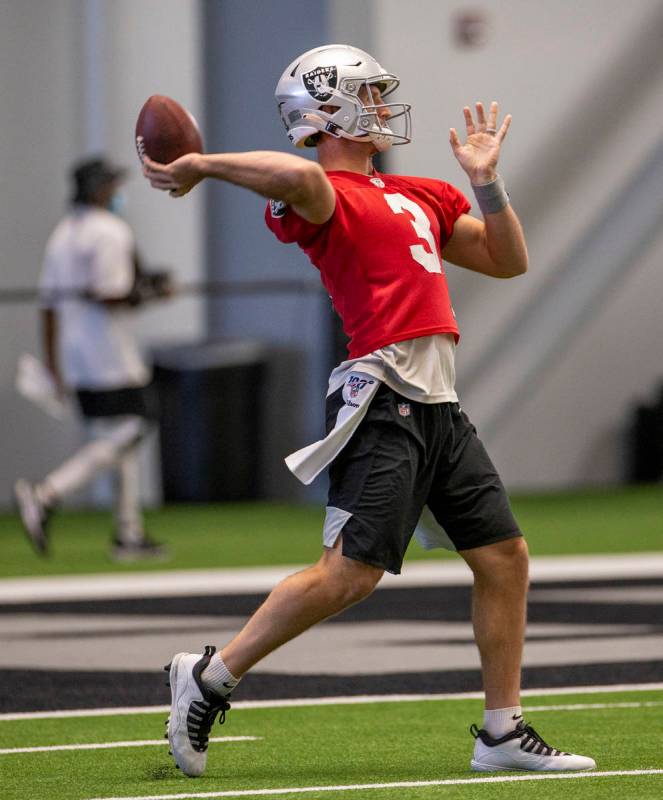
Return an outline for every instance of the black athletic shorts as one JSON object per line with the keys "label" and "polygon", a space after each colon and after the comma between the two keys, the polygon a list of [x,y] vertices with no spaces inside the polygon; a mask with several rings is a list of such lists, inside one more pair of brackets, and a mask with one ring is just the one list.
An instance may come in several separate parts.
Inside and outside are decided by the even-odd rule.
{"label": "black athletic shorts", "polygon": [[[371,402],[367,413],[348,443],[330,466],[329,506],[351,515],[341,528],[343,555],[395,574],[400,573],[403,558],[425,504],[459,550],[471,549],[522,535],[512,513],[504,487],[473,425],[457,403],[426,404],[414,402],[398,394],[383,383]],[[343,406],[342,388],[327,399],[327,430],[333,428],[339,409]]]}
{"label": "black athletic shorts", "polygon": [[83,416],[87,418],[109,417],[130,415],[142,417],[148,419],[157,419],[157,406],[155,390],[153,384],[138,386],[125,387],[109,390],[98,390],[79,388],[77,392],[77,398],[80,410]]}

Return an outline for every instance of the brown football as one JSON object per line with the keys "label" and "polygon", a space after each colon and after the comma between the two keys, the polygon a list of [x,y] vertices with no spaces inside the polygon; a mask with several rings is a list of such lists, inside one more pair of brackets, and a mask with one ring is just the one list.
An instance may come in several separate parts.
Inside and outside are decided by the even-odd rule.
{"label": "brown football", "polygon": [[135,140],[139,158],[142,162],[145,155],[158,163],[168,163],[188,153],[203,151],[202,137],[196,120],[187,110],[174,100],[166,96],[151,95],[141,109],[136,123]]}

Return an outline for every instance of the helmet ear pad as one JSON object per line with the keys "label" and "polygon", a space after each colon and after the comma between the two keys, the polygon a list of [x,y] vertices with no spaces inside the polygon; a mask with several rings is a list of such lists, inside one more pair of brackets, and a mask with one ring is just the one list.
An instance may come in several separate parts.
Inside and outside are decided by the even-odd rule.
{"label": "helmet ear pad", "polygon": [[[326,134],[336,138],[345,138],[363,141],[367,138],[367,134],[363,132],[353,136],[347,135],[347,128],[353,129],[357,127],[360,113],[352,102],[338,95],[341,105],[334,105],[330,103],[320,104],[316,110],[312,108],[302,113],[302,119],[316,130],[320,135]],[[317,135],[313,147],[321,140]],[[310,144],[304,142],[304,146],[311,146]]]}

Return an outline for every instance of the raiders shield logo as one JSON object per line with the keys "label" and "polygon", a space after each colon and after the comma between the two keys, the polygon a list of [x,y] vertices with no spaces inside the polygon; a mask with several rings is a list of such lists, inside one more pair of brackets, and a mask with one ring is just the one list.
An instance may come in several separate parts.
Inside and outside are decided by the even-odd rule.
{"label": "raiders shield logo", "polygon": [[337,70],[336,66],[328,66],[326,67],[319,67],[302,75],[302,79],[305,87],[311,96],[316,100],[323,103],[328,101],[332,96],[330,89],[335,89],[337,86]]}
{"label": "raiders shield logo", "polygon": [[269,203],[270,207],[271,216],[275,218],[283,217],[286,212],[286,202],[270,199]]}

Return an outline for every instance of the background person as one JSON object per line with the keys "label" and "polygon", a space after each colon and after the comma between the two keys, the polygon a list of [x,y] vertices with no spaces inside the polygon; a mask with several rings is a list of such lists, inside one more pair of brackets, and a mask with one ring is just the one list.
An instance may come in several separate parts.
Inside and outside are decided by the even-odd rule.
{"label": "background person", "polygon": [[277,647],[370,594],[386,570],[397,574],[424,505],[440,525],[438,545],[448,537],[474,573],[473,624],[481,659],[486,708],[482,730],[472,725],[475,745],[471,766],[476,771],[593,769],[593,759],[564,753],[548,745],[522,717],[520,683],[528,578],[528,549],[511,511],[504,487],[472,425],[459,406],[454,387],[454,353],[459,334],[442,265],[442,253],[455,264],[499,279],[524,274],[529,264],[523,232],[496,170],[501,144],[512,120],[508,115],[498,128],[498,104],[464,109],[467,137],[463,144],[453,128],[449,140],[457,160],[469,178],[485,220],[469,217],[470,205],[458,189],[440,180],[380,174],[372,166],[373,155],[395,143],[409,143],[409,105],[383,101],[400,83],[365,52],[353,47],[333,45],[308,51],[287,67],[276,89],[279,111],[291,142],[299,146],[316,146],[319,164],[283,153],[259,152],[185,156],[166,166],[146,160],[144,173],[154,187],[182,196],[207,176],[237,184],[270,199],[266,214],[267,225],[282,242],[299,244],[317,268],[349,335],[349,359],[331,373],[327,403],[327,438],[288,457],[288,465],[305,483],[330,464],[329,500],[323,534],[324,552],[317,564],[283,580],[220,655],[208,646],[203,654],[177,653],[169,667],[172,702],[167,734],[177,765],[190,776],[205,770],[209,730],[217,714],[229,708],[227,698],[245,672]]}
{"label": "background person", "polygon": [[73,192],[71,209],[53,231],[47,243],[40,284],[42,341],[45,363],[61,395],[72,390],[92,439],[74,454],[36,483],[17,479],[14,490],[25,532],[38,553],[48,553],[48,523],[54,508],[65,498],[92,481],[103,470],[113,469],[115,526],[111,554],[117,560],[163,557],[166,549],[146,536],[140,502],[139,473],[139,452],[155,410],[150,387],[150,374],[128,325],[131,310],[149,299],[168,296],[172,291],[166,273],[144,274],[138,263],[134,235],[129,225],[117,213],[125,170],[100,157],[85,160],[72,167]]}

